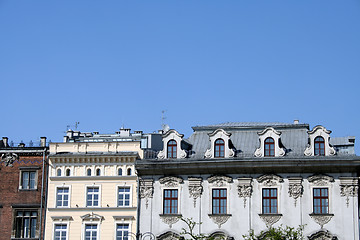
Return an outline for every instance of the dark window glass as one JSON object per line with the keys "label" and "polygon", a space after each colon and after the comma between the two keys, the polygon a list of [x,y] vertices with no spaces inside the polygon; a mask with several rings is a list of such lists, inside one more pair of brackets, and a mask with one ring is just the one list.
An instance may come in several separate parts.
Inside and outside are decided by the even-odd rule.
{"label": "dark window glass", "polygon": [[35,180],[36,175],[36,171],[22,171],[21,174],[21,189],[36,189],[35,182],[36,184],[36,178]]}
{"label": "dark window glass", "polygon": [[170,140],[169,142],[168,140],[167,149],[167,157],[170,158],[177,158],[177,144],[175,140]]}
{"label": "dark window glass", "polygon": [[270,137],[269,137],[265,139],[264,146],[264,156],[267,157],[274,157],[275,155],[275,148],[274,139]]}
{"label": "dark window glass", "polygon": [[263,189],[262,190],[262,210],[263,214],[275,214],[278,212],[277,207],[277,189],[273,188],[265,188]]}
{"label": "dark window glass", "polygon": [[97,225],[95,224],[86,224],[85,227],[85,240],[97,240]]}
{"label": "dark window glass", "polygon": [[127,170],[127,174],[129,177],[132,173],[131,168],[128,168]]}
{"label": "dark window glass", "polygon": [[87,176],[91,176],[91,169],[87,169]]}
{"label": "dark window glass", "polygon": [[100,176],[101,175],[101,171],[102,170],[98,169],[96,171],[96,176]]}
{"label": "dark window glass", "polygon": [[67,240],[67,225],[65,224],[56,224],[54,230],[54,240]]}
{"label": "dark window glass", "polygon": [[212,213],[215,214],[226,214],[227,208],[227,189],[213,189],[212,192]]}
{"label": "dark window glass", "polygon": [[57,172],[57,176],[61,176],[61,169],[58,169]]}
{"label": "dark window glass", "polygon": [[118,168],[118,175],[121,176],[122,176],[122,169],[120,168]]}
{"label": "dark window glass", "polygon": [[66,176],[70,176],[71,171],[69,170],[71,169],[67,169],[66,172]]}
{"label": "dark window glass", "polygon": [[319,136],[315,138],[314,143],[314,155],[321,156],[325,156],[325,142],[323,137]]}
{"label": "dark window glass", "polygon": [[164,190],[164,202],[163,204],[164,208],[163,210],[164,214],[177,214],[178,212],[178,190],[174,189],[170,189],[168,190]]}
{"label": "dark window glass", "polygon": [[316,214],[325,214],[329,213],[328,208],[329,207],[328,204],[329,203],[328,196],[328,188],[314,188],[313,191],[313,212]]}
{"label": "dark window glass", "polygon": [[116,240],[128,240],[129,238],[128,239],[129,231],[129,224],[117,224],[116,231]]}
{"label": "dark window glass", "polygon": [[225,148],[225,144],[223,139],[217,139],[215,142],[215,147],[214,151],[215,151],[214,157],[217,158],[225,157],[224,156]]}
{"label": "dark window glass", "polygon": [[15,237],[18,238],[36,238],[37,236],[37,223],[38,211],[30,210],[17,210],[15,213],[15,228],[14,226],[15,232]]}

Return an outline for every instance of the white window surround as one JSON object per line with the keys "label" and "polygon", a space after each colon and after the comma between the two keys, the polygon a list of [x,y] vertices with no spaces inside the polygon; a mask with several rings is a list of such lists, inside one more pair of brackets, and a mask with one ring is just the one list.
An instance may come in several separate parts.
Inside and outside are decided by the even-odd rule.
{"label": "white window surround", "polygon": [[66,225],[66,240],[69,240],[69,221],[67,218],[66,220],[60,219],[60,221],[54,221],[53,224],[52,238],[50,239],[54,240],[55,238],[55,226],[58,225]]}
{"label": "white window surround", "polygon": [[260,147],[256,149],[255,154],[254,152],[255,157],[264,157],[265,147],[265,140],[270,137],[273,138],[274,142],[275,152],[274,157],[277,157],[284,156],[286,152],[285,149],[280,147],[279,145],[281,132],[277,131],[273,128],[272,127],[268,127],[263,130],[264,131],[258,132],[260,143]]}
{"label": "white window surround", "polygon": [[[102,198],[101,191],[101,185],[97,185],[93,184],[95,185],[85,185],[85,198],[84,207],[91,208],[98,208],[102,206],[101,204],[102,200],[101,202]],[[98,187],[99,189],[99,193],[98,206],[94,206],[88,207],[87,204],[87,198],[88,188],[92,188],[90,187]]]}
{"label": "white window surround", "polygon": [[181,214],[181,207],[182,205],[180,200],[182,195],[182,187],[183,179],[178,177],[170,176],[166,177],[164,177],[159,179],[161,195],[161,211],[163,215],[164,207],[164,190],[178,190],[178,203],[177,214]]}
{"label": "white window surround", "polygon": [[314,206],[313,205],[313,200],[314,198],[313,193],[313,189],[316,188],[328,188],[328,211],[329,215],[332,211],[331,203],[332,204],[331,198],[333,189],[332,190],[333,186],[334,178],[326,175],[314,175],[307,178],[308,181],[310,186],[311,202],[311,208],[309,212],[313,213]]}
{"label": "white window surround", "polygon": [[[19,180],[19,190],[37,190],[38,180],[38,169],[32,168],[28,168],[30,169],[20,169]],[[29,181],[28,179],[29,188],[23,188],[23,172],[35,172],[34,183],[34,188],[30,188],[30,173],[29,176]]]}
{"label": "white window surround", "polygon": [[209,133],[210,148],[206,150],[205,154],[205,158],[214,158],[215,145],[215,141],[218,139],[222,139],[224,142],[224,158],[234,157],[236,155],[235,154],[234,150],[229,147],[229,144],[231,133],[228,133],[222,129],[217,129],[211,133]]}
{"label": "white window surround", "polygon": [[330,146],[329,139],[330,141],[330,135],[331,131],[320,125],[317,125],[319,126],[315,126],[311,131],[308,131],[308,135],[310,143],[309,144],[307,148],[305,149],[304,154],[306,156],[315,156],[314,145],[315,138],[319,136],[323,137],[323,138],[325,142],[324,147],[325,145],[325,156],[329,156],[337,154],[334,148]]}
{"label": "white window surround", "polygon": [[[55,199],[54,204],[55,206],[53,207],[58,208],[70,208],[71,204],[71,185],[66,185],[62,184],[64,185],[56,185],[55,188]],[[68,200],[68,206],[64,207],[63,206],[59,207],[57,205],[57,194],[58,190],[57,189],[59,188],[67,188],[69,189]]]}
{"label": "white window surround", "polygon": [[177,144],[177,147],[176,158],[182,159],[180,158],[185,158],[187,157],[187,153],[185,150],[181,149],[181,143],[183,139],[184,135],[183,134],[179,134],[176,130],[172,129],[168,131],[162,136],[163,146],[163,150],[160,151],[157,156],[160,159],[166,159],[168,154],[167,152],[168,150],[168,142],[171,140],[175,140]]}
{"label": "white window surround", "polygon": [[82,226],[81,239],[84,240],[85,240],[85,235],[86,225],[97,225],[97,227],[96,232],[97,232],[96,236],[96,240],[99,240],[100,238],[100,225],[101,221],[97,221],[91,220],[92,221],[86,220],[88,221],[83,221]]}
{"label": "white window surround", "polygon": [[[133,206],[132,200],[133,196],[133,190],[132,185],[117,185],[116,188],[116,206],[119,207],[128,208]],[[130,193],[129,191],[130,197],[130,201],[129,206],[118,206],[119,196],[119,188],[130,188]]]}
{"label": "white window surround", "polygon": [[226,197],[226,213],[224,214],[229,214],[230,212],[230,196],[231,184],[229,184],[233,182],[233,180],[231,177],[225,176],[212,176],[207,179],[207,180],[209,184],[208,186],[209,192],[209,198],[210,202],[209,207],[210,207],[209,212],[210,215],[223,215],[221,214],[213,214],[213,208],[212,204],[213,204],[212,194],[212,190],[215,189],[226,189],[227,196]]}
{"label": "white window surround", "polygon": [[118,239],[117,238],[117,225],[120,224],[128,224],[129,226],[129,231],[128,229],[129,234],[128,239],[132,239],[132,230],[131,232],[132,226],[132,221],[128,219],[119,219],[117,216],[116,218],[114,217],[115,218],[114,227],[114,240]]}

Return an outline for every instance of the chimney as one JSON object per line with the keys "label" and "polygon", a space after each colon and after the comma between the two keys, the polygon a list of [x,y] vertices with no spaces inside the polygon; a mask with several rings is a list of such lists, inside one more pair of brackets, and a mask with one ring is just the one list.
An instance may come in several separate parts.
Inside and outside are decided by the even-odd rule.
{"label": "chimney", "polygon": [[46,137],[40,137],[40,147],[46,147]]}
{"label": "chimney", "polygon": [[64,143],[68,142],[69,137],[68,136],[64,136],[63,141]]}
{"label": "chimney", "polygon": [[98,135],[100,133],[98,131],[94,131],[93,133],[94,135]]}
{"label": "chimney", "polygon": [[18,144],[18,147],[25,147],[25,143],[22,143],[22,142]]}
{"label": "chimney", "polygon": [[130,130],[132,129],[128,129],[122,128],[120,130],[120,136],[123,137],[129,137],[130,135]]}
{"label": "chimney", "polygon": [[294,120],[293,124],[299,124],[299,120]]}
{"label": "chimney", "polygon": [[8,137],[2,137],[2,142],[3,140],[4,147],[8,147],[9,146],[8,143]]}

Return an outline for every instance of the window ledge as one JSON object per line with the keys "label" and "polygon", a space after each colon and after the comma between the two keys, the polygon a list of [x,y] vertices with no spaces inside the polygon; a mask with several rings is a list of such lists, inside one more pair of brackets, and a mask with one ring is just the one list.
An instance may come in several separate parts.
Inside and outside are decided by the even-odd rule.
{"label": "window ledge", "polygon": [[228,219],[233,215],[229,214],[208,214],[208,215],[212,220],[214,223],[218,225],[218,228],[221,228],[221,224],[222,225],[228,221]]}
{"label": "window ledge", "polygon": [[182,215],[180,214],[159,214],[159,215],[161,219],[164,223],[169,225],[170,229],[172,226],[172,225],[176,223],[181,219]]}
{"label": "window ledge", "polygon": [[[31,189],[23,189],[19,188],[19,191],[26,191],[24,192],[29,191],[37,191],[37,188]],[[15,239],[15,238],[14,237],[14,239]]]}
{"label": "window ledge", "polygon": [[315,222],[321,226],[322,229],[323,227],[323,225],[327,224],[332,218],[335,215],[333,214],[318,214],[312,213],[308,215],[315,221]]}
{"label": "window ledge", "polygon": [[259,216],[264,222],[269,229],[273,224],[274,224],[279,221],[282,216],[282,214],[275,213],[277,214],[259,214]]}

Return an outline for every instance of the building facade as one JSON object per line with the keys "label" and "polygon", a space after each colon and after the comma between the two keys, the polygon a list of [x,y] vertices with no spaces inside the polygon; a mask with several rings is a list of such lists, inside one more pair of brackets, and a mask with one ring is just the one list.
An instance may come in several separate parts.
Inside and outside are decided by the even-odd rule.
{"label": "building facade", "polygon": [[122,129],[114,134],[84,133],[68,130],[63,143],[50,143],[50,149],[49,164],[48,205],[46,219],[46,226],[45,239],[62,240],[74,239],[85,240],[113,239],[118,240],[126,239],[126,236],[135,236],[137,225],[137,178],[134,166],[135,160],[143,158],[145,153],[151,155],[156,150],[155,143],[162,139],[160,134],[143,134],[140,130],[130,134],[130,129]]}
{"label": "building facade", "polygon": [[47,166],[46,161],[48,149],[46,146],[46,138],[42,137],[37,146],[26,146],[23,142],[17,146],[9,145],[8,138],[4,136],[0,143],[0,154],[1,158],[0,173],[0,217],[1,231],[0,240],[19,239],[28,239],[35,240],[42,239],[43,234],[46,197],[46,188]]}
{"label": "building facade", "polygon": [[188,226],[179,218],[191,218],[200,225],[195,226],[195,233],[230,239],[240,239],[252,229],[257,233],[280,225],[293,227],[304,226],[304,235],[309,239],[359,239],[358,193],[358,183],[360,159],[354,152],[355,137],[330,138],[330,131],[322,126],[317,126],[310,130],[309,125],[296,122],[290,124],[282,123],[228,123],[216,125],[193,127],[194,133],[187,139],[175,130],[169,130],[163,134],[163,147],[155,159],[138,160],[135,165],[140,179],[139,235],[150,234],[158,239],[180,239],[182,229]]}

